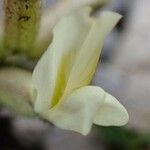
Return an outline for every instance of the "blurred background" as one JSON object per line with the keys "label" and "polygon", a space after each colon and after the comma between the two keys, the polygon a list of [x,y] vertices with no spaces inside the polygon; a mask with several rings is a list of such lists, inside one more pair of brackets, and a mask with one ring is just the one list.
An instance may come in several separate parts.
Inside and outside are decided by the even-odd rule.
{"label": "blurred background", "polygon": [[[100,86],[119,99],[128,111],[130,118],[129,123],[124,127],[104,127],[94,126],[91,133],[85,137],[73,132],[61,130],[52,125],[51,125],[36,118],[34,119],[17,116],[14,117],[10,111],[3,107],[0,107],[0,150],[78,150],[143,150],[150,150],[150,18],[149,20],[150,12],[150,0],[113,0],[112,3],[108,4],[104,9],[115,11],[123,15],[123,17],[116,27],[107,38],[104,46],[99,64],[92,84]],[[50,0],[45,3],[46,6],[56,2],[56,0]]]}

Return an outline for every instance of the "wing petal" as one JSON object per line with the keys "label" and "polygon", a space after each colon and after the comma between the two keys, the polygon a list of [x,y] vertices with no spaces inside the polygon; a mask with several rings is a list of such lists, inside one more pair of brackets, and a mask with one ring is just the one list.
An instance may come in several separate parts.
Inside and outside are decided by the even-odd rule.
{"label": "wing petal", "polygon": [[42,117],[43,117],[62,129],[71,130],[78,132],[84,135],[88,134],[92,126],[94,118],[99,108],[104,102],[105,93],[101,88],[93,86],[88,86],[77,89],[63,99],[62,101],[53,108],[48,111],[46,111],[42,113]]}
{"label": "wing petal", "polygon": [[97,113],[95,118],[94,123],[98,125],[111,126],[120,126],[124,125],[128,122],[129,118],[128,114],[126,110],[119,102],[116,98],[111,95],[107,93],[106,92],[105,100],[104,104],[99,109]]}

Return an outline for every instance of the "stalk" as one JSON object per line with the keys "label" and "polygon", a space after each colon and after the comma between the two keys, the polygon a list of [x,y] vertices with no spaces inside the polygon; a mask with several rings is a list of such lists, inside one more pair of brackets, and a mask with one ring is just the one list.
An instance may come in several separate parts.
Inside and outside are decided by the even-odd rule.
{"label": "stalk", "polygon": [[31,52],[32,54],[32,51],[34,44],[33,44],[36,38],[39,26],[39,24],[41,13],[41,0],[4,0],[4,19],[4,36],[5,48],[8,50],[15,52],[20,52],[27,53],[29,56]]}
{"label": "stalk", "polygon": [[0,1],[0,62],[4,59],[5,55],[4,46],[4,41],[3,43],[4,38],[3,40],[4,32],[4,23],[3,25],[4,19],[4,15],[2,9],[3,11],[2,6],[2,1]]}

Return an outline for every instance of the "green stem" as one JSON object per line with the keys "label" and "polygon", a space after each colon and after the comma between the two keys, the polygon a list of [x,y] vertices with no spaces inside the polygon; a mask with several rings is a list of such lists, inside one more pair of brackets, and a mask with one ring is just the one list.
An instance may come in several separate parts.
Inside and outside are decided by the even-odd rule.
{"label": "green stem", "polygon": [[2,61],[5,55],[4,46],[4,44],[3,39],[4,41],[3,37],[4,33],[3,35],[4,31],[4,27],[3,20],[4,19],[3,14],[0,14],[0,61]]}
{"label": "green stem", "polygon": [[36,38],[39,25],[41,10],[41,0],[4,0],[5,18],[4,23],[5,29],[4,36],[5,44],[6,48],[11,50],[14,51],[21,51],[30,55],[31,52],[32,54],[33,45],[35,44],[33,44]]}

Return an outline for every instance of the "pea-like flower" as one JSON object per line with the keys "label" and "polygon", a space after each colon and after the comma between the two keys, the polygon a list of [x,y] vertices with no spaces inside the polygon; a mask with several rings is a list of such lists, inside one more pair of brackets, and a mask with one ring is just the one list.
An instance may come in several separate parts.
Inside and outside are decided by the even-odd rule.
{"label": "pea-like flower", "polygon": [[91,128],[93,123],[98,125],[109,126],[115,125],[116,126],[120,126],[126,124],[128,120],[128,114],[124,107],[112,96],[106,92],[102,88],[95,86],[89,86],[96,69],[102,47],[106,36],[112,29],[116,24],[121,17],[119,14],[111,12],[103,11],[99,19],[90,17],[90,8],[84,8],[79,10],[69,13],[61,19],[55,27],[53,31],[53,40],[47,51],[43,55],[39,61],[33,73],[34,104],[34,108],[36,112],[40,114],[40,116],[47,120],[51,122],[58,127],[63,129],[72,130],[80,133],[84,135],[88,134]]}

